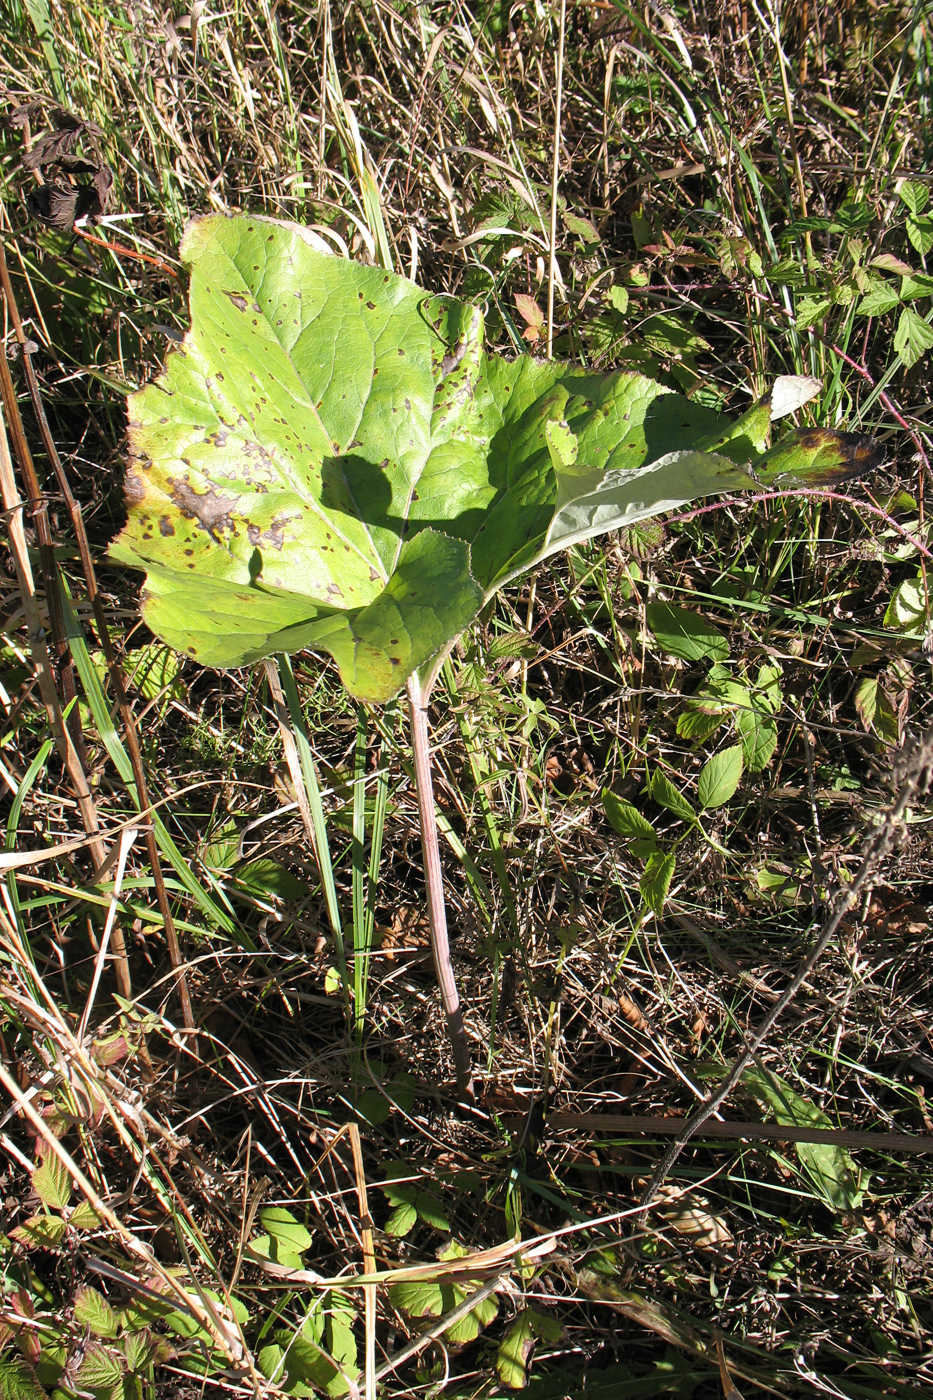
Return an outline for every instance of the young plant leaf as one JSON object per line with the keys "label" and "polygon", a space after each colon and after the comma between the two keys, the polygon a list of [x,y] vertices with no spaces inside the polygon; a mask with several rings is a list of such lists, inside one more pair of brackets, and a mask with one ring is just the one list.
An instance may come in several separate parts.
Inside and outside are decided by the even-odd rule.
{"label": "young plant leaf", "polygon": [[630,840],[645,840],[653,843],[656,839],[652,825],[638,810],[634,805],[618,797],[608,789],[603,794],[603,806],[610,824],[617,833]]}
{"label": "young plant leaf", "polygon": [[741,749],[745,765],[751,771],[759,771],[767,765],[774,753],[778,740],[777,727],[772,717],[754,705],[736,711],[735,723],[741,742]]}
{"label": "young plant leaf", "polygon": [[55,1249],[62,1241],[69,1226],[62,1216],[43,1213],[32,1216],[10,1231],[10,1238],[31,1247],[47,1249]]}
{"label": "young plant leaf", "polygon": [[762,404],[734,422],[633,372],[599,374],[553,361],[503,360],[484,354],[482,315],[469,304],[428,294],[403,278],[328,255],[297,225],[261,217],[212,215],[188,225],[180,253],[191,269],[191,329],[159,379],[130,398],[129,520],[110,552],[114,559],[146,572],[143,613],[154,634],[209,666],[233,667],[279,652],[313,649],[333,656],[348,690],[365,701],[385,701],[401,689],[410,673],[436,663],[496,589],[557,550],[718,492],[836,480],[874,465],[879,454],[867,440],[819,429],[792,434],[775,453],[767,451],[770,410]]}
{"label": "young plant leaf", "polygon": [[[800,1164],[824,1202],[830,1209],[840,1212],[855,1211],[860,1204],[864,1193],[865,1178],[848,1150],[834,1144],[797,1143],[794,1148]],[[743,1082],[759,1101],[771,1109],[777,1122],[797,1126],[832,1128],[836,1126],[824,1112],[794,1091],[787,1082],[772,1072],[750,1067],[743,1072]]]}
{"label": "young plant leaf", "polygon": [[73,1184],[67,1168],[56,1155],[49,1152],[43,1159],[32,1174],[32,1186],[43,1205],[49,1210],[62,1210],[66,1208],[71,1198]]}
{"label": "young plant leaf", "polygon": [[698,614],[677,606],[662,602],[648,603],[645,610],[647,624],[662,649],[671,655],[689,661],[712,659],[718,661],[724,660],[729,654],[729,643],[724,634]]}
{"label": "young plant leaf", "polygon": [[107,1400],[117,1400],[118,1395],[122,1396],[122,1385],[125,1369],[122,1357],[99,1342],[90,1342],[75,1375],[77,1386],[86,1394],[107,1396]]}
{"label": "young plant leaf", "polygon": [[508,1326],[497,1349],[496,1370],[503,1385],[512,1390],[523,1389],[528,1383],[528,1369],[536,1342],[540,1339],[553,1343],[559,1341],[562,1332],[558,1320],[532,1308],[520,1312]]}
{"label": "young plant leaf", "polygon": [[[437,1197],[416,1181],[411,1180],[411,1168],[402,1163],[389,1163],[386,1168],[387,1181],[382,1189],[393,1208],[384,1226],[386,1233],[392,1236],[401,1237],[409,1233],[419,1218],[437,1230],[449,1232],[450,1226]],[[409,1179],[395,1182],[392,1177],[403,1177]]]}
{"label": "young plant leaf", "polygon": [[[441,1317],[455,1309],[469,1297],[471,1287],[443,1277],[408,1280],[389,1286],[389,1292],[392,1302],[411,1317]],[[499,1307],[494,1295],[479,1299],[466,1315],[444,1330],[445,1337],[455,1344],[463,1344],[473,1341],[498,1315]],[[438,1254],[441,1270],[443,1262],[464,1258],[469,1251],[453,1238]]]}
{"label": "young plant leaf", "polygon": [[700,807],[704,810],[714,809],[723,805],[733,796],[741,779],[743,768],[743,744],[737,744],[728,747],[710,757],[702,767],[698,781],[698,799]]}
{"label": "young plant leaf", "polygon": [[98,1290],[91,1286],[81,1286],[74,1294],[74,1314],[76,1322],[88,1328],[94,1336],[113,1339],[118,1335],[120,1328],[119,1318],[109,1302]]}
{"label": "young plant leaf", "polygon": [[693,823],[696,819],[696,814],[690,803],[660,769],[655,769],[650,776],[646,789],[650,797],[659,805],[688,822]]}
{"label": "young plant leaf", "polygon": [[658,850],[648,857],[639,885],[640,893],[645,904],[659,917],[663,912],[673,877],[676,863],[676,856],[673,852],[665,853]]}
{"label": "young plant leaf", "polygon": [[28,1362],[21,1358],[8,1355],[0,1358],[0,1400],[48,1400],[48,1391],[40,1383]]}
{"label": "young plant leaf", "polygon": [[893,348],[906,368],[910,368],[920,360],[933,345],[933,327],[911,307],[904,307],[901,311],[893,339]]}
{"label": "young plant leaf", "polygon": [[249,1249],[253,1254],[292,1268],[302,1268],[301,1254],[309,1248],[313,1240],[311,1234],[286,1207],[269,1207],[260,1211],[260,1221],[266,1232],[249,1241]]}

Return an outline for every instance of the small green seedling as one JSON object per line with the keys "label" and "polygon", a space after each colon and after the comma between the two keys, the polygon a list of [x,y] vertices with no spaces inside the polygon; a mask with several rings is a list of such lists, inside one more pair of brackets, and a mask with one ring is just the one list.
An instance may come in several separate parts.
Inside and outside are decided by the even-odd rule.
{"label": "small green seedling", "polygon": [[511,361],[485,353],[481,311],[452,297],[431,295],[401,276],[334,257],[296,224],[250,216],[210,216],[189,224],[180,253],[191,269],[191,328],[160,378],[130,399],[129,519],[110,556],[146,572],[143,617],[158,637],[206,665],[226,668],[305,649],[333,656],[346,689],[363,702],[381,703],[408,687],[434,956],[462,1090],[469,1084],[469,1055],[449,956],[425,710],[439,668],[454,642],[498,590],[557,551],[718,492],[832,483],[873,466],[877,451],[867,439],[822,429],[801,430],[771,446],[771,403],[764,400],[733,421],[634,372],[601,373],[528,355]]}

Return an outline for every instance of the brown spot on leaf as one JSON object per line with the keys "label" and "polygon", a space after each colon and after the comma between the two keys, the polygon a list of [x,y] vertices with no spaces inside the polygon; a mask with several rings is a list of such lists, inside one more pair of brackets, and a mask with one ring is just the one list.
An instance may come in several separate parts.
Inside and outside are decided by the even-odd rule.
{"label": "brown spot on leaf", "polygon": [[245,312],[248,304],[246,297],[241,294],[225,289],[224,293],[236,309]]}
{"label": "brown spot on leaf", "polygon": [[159,520],[159,528],[160,534],[164,537],[174,536],[175,528],[170,518],[166,515],[162,515]]}
{"label": "brown spot on leaf", "polygon": [[224,496],[214,488],[210,488],[203,494],[196,493],[187,481],[178,480],[171,482],[171,498],[186,517],[196,520],[201,527],[216,539],[218,530],[231,530],[233,527],[230,513],[237,503],[237,499],[232,496]]}
{"label": "brown spot on leaf", "polygon": [[[825,451],[830,461],[819,471],[818,482],[824,484],[839,482],[863,475],[878,468],[884,460],[885,452],[879,443],[869,435],[849,432],[842,432],[819,427],[799,430],[795,437],[804,451],[815,453]],[[807,473],[810,479],[812,470]]]}
{"label": "brown spot on leaf", "polygon": [[129,472],[125,480],[124,492],[127,503],[131,507],[140,504],[145,497],[145,483],[140,475],[135,472]]}

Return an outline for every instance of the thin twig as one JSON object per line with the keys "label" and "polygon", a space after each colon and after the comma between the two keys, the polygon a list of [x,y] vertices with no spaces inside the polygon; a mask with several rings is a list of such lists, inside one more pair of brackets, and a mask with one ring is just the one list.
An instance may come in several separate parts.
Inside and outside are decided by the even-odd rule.
{"label": "thin twig", "polygon": [[[727,1140],[772,1141],[824,1144],[845,1148],[862,1148],[884,1152],[904,1152],[914,1154],[933,1154],[933,1136],[893,1132],[835,1129],[757,1121],[720,1120],[706,1122],[702,1136]],[[629,1137],[646,1135],[681,1136],[686,1122],[683,1118],[642,1115],[557,1113],[547,1115],[547,1128],[552,1131],[577,1130],[595,1134],[611,1134]]]}
{"label": "thin twig", "polygon": [[547,358],[551,359],[553,351],[555,286],[557,277],[557,263],[556,244],[562,113],[563,75],[566,23],[566,0],[561,0],[556,67],[555,115],[552,154],[552,172],[549,229],[549,265],[547,307]]}

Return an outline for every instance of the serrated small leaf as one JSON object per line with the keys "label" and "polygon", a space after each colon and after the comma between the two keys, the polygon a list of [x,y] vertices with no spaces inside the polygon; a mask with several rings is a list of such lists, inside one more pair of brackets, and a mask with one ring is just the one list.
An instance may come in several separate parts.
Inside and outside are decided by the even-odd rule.
{"label": "serrated small leaf", "polygon": [[543,312],[534,297],[524,293],[516,293],[514,297],[516,307],[526,325],[537,330],[543,330],[545,325],[545,317]]}
{"label": "serrated small leaf", "polygon": [[134,1047],[125,1031],[121,1030],[95,1039],[91,1048],[95,1062],[102,1067],[110,1067],[123,1061],[131,1054]]}
{"label": "serrated small leaf", "polygon": [[386,1221],[384,1229],[387,1234],[394,1237],[405,1237],[414,1227],[418,1218],[418,1213],[411,1201],[401,1201],[391,1212]]}
{"label": "serrated small leaf", "polygon": [[638,839],[652,841],[656,839],[654,830],[650,822],[629,802],[619,798],[609,790],[604,790],[602,797],[604,810],[611,826],[619,834],[628,839]]}
{"label": "serrated small leaf", "polygon": [[690,705],[681,712],[677,719],[676,730],[679,737],[701,743],[707,739],[722,725],[725,715],[722,709],[712,712]]}
{"label": "serrated small leaf", "polygon": [[402,1163],[390,1163],[386,1169],[389,1179],[382,1188],[390,1204],[395,1207],[387,1220],[385,1228],[387,1233],[397,1236],[407,1235],[419,1218],[439,1231],[449,1231],[450,1227],[446,1214],[436,1196],[417,1182],[408,1180],[393,1185],[391,1179],[393,1174],[407,1177],[411,1175],[411,1168]]}
{"label": "serrated small leaf", "polygon": [[933,327],[910,306],[906,306],[901,311],[893,340],[893,348],[906,368],[910,368],[920,360],[933,345]]}
{"label": "serrated small leaf", "polygon": [[878,691],[879,683],[877,677],[866,677],[861,680],[857,686],[854,699],[855,707],[865,729],[869,732],[873,729],[878,700]]}
{"label": "serrated small leaf", "polygon": [[913,272],[911,266],[893,254],[884,252],[877,255],[870,260],[870,266],[879,268],[898,276],[910,276]]}
{"label": "serrated small leaf", "polygon": [[124,1359],[122,1355],[107,1348],[98,1342],[91,1342],[88,1346],[82,1361],[76,1372],[76,1378],[81,1388],[94,1390],[96,1400],[112,1396],[116,1399],[117,1394],[122,1390],[122,1382],[125,1371]]}
{"label": "serrated small leaf", "polygon": [[77,1322],[90,1330],[93,1335],[104,1338],[115,1338],[119,1333],[120,1325],[118,1316],[108,1300],[93,1286],[83,1286],[76,1290],[74,1298],[74,1315]]}
{"label": "serrated small leaf", "polygon": [[286,1355],[285,1348],[276,1343],[268,1343],[259,1350],[256,1359],[259,1370],[266,1379],[279,1384],[285,1376],[285,1361]]}
{"label": "serrated small leaf", "polygon": [[701,770],[698,780],[698,803],[703,810],[715,809],[725,804],[734,794],[741,780],[744,763],[742,744],[737,744],[722,750],[708,759]]}
{"label": "serrated small leaf", "polygon": [[87,1201],[80,1201],[71,1211],[68,1216],[68,1226],[74,1229],[93,1230],[99,1228],[101,1220],[93,1206]]}
{"label": "serrated small leaf", "polygon": [[159,1350],[159,1342],[163,1340],[154,1338],[146,1331],[135,1331],[130,1333],[122,1340],[122,1346],[128,1369],[132,1372],[144,1372],[156,1358]]}
{"label": "serrated small leaf", "polygon": [[640,894],[646,906],[659,916],[663,913],[676,865],[676,856],[673,852],[665,854],[659,851],[649,856],[639,884]]}
{"label": "serrated small leaf", "polygon": [[928,620],[928,608],[922,575],[915,578],[904,580],[899,584],[892,596],[884,615],[884,626],[902,631],[916,634],[923,630]]}
{"label": "serrated small leaf", "polygon": [[0,1357],[0,1400],[48,1400],[48,1391],[39,1382],[33,1370],[26,1360],[7,1355]]}
{"label": "serrated small leaf", "polygon": [[929,200],[930,194],[926,184],[920,181],[903,180],[898,187],[897,194],[911,215],[919,215],[926,207]]}
{"label": "serrated small leaf", "polygon": [[877,317],[883,315],[892,310],[900,304],[901,298],[898,288],[891,283],[881,278],[872,278],[869,288],[861,298],[856,307],[856,315]]}
{"label": "serrated small leaf", "polygon": [[623,285],[614,282],[609,291],[609,300],[611,305],[616,312],[621,315],[625,315],[628,310],[630,298],[629,290]]}
{"label": "serrated small leaf", "polygon": [[503,1385],[512,1390],[522,1389],[528,1384],[528,1369],[534,1347],[539,1338],[555,1344],[561,1337],[561,1326],[556,1320],[534,1309],[526,1309],[517,1315],[505,1330],[496,1353],[496,1370]]}
{"label": "serrated small leaf", "polygon": [[832,299],[828,297],[801,296],[796,301],[796,327],[801,330],[807,329],[820,322],[832,307],[833,303]]}
{"label": "serrated small leaf", "polygon": [[772,714],[777,714],[781,706],[783,697],[781,688],[782,674],[781,666],[772,663],[763,663],[759,668],[754,688],[754,703],[769,709]]}
{"label": "serrated small leaf", "polygon": [[73,1185],[68,1169],[55,1154],[49,1152],[43,1159],[32,1175],[31,1179],[33,1188],[44,1206],[49,1210],[64,1210],[70,1201]]}
{"label": "serrated small leaf", "polygon": [[721,631],[698,614],[668,603],[654,602],[647,605],[645,610],[647,624],[661,648],[669,654],[688,661],[710,659],[721,661],[729,655],[729,642]]}
{"label": "serrated small leaf", "polygon": [[933,247],[933,220],[928,216],[911,217],[906,220],[905,227],[909,241],[915,250],[924,258]]}
{"label": "serrated small leaf", "polygon": [[684,820],[691,822],[695,821],[696,814],[691,804],[660,769],[655,769],[650,776],[646,789],[649,796],[658,804]]}
{"label": "serrated small leaf", "polygon": [[915,273],[911,271],[903,277],[900,289],[900,296],[903,301],[911,300],[922,297],[933,297],[933,276],[926,273]]}
{"label": "serrated small leaf", "polygon": [[569,231],[586,243],[596,243],[600,241],[598,232],[594,224],[588,219],[568,211],[563,212],[563,221]]}
{"label": "serrated small leaf", "polygon": [[313,1237],[305,1226],[301,1224],[287,1207],[279,1206],[262,1208],[258,1214],[261,1225],[277,1247],[291,1254],[299,1255],[313,1244]]}
{"label": "serrated small leaf", "polygon": [[[389,1292],[395,1306],[412,1317],[441,1317],[450,1312],[468,1297],[468,1289],[460,1284],[442,1279],[409,1280],[390,1286]],[[480,1300],[468,1314],[443,1334],[454,1344],[464,1344],[472,1341],[498,1316],[498,1304],[493,1296]],[[468,1252],[453,1240],[441,1254],[441,1259],[462,1257]]]}
{"label": "serrated small leaf", "polygon": [[753,704],[749,708],[737,710],[735,717],[735,725],[741,741],[741,750],[746,768],[751,772],[759,771],[767,765],[774,753],[778,740],[778,732],[774,719]]}
{"label": "serrated small leaf", "polygon": [[38,1248],[54,1249],[59,1246],[67,1230],[67,1223],[61,1216],[44,1213],[39,1213],[30,1217],[10,1232],[10,1237],[20,1243]]}

